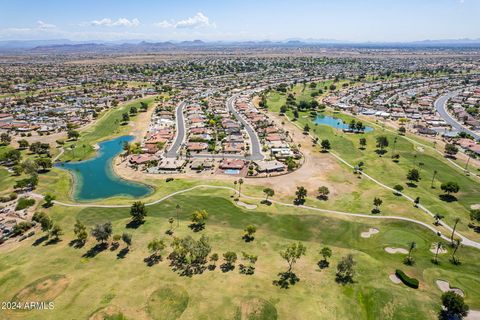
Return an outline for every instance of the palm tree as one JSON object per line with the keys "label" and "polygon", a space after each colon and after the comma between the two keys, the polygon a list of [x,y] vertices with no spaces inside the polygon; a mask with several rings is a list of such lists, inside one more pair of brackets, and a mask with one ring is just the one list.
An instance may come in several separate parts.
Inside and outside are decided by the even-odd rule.
{"label": "palm tree", "polygon": [[457,217],[454,221],[455,221],[454,226],[452,230],[452,233],[450,239],[452,243],[453,246],[454,235],[457,225],[460,220],[461,219]]}
{"label": "palm tree", "polygon": [[239,192],[238,190],[239,195],[239,199],[241,196],[241,187],[243,183],[244,182],[242,178],[241,177],[238,181],[239,187]]}
{"label": "palm tree", "polygon": [[456,253],[461,244],[461,239],[455,239],[452,243],[452,245],[454,249],[452,253],[452,262],[455,264],[459,264],[459,261],[455,256]]}
{"label": "palm tree", "polygon": [[237,185],[238,181],[236,179],[234,182],[234,188],[236,194],[237,192]]}
{"label": "palm tree", "polygon": [[437,264],[438,264],[438,255],[439,251],[444,249],[444,244],[440,241],[435,244],[436,253],[435,251],[434,263]]}
{"label": "palm tree", "polygon": [[412,251],[416,248],[416,242],[413,242],[413,241],[409,243],[409,249],[407,258],[405,259],[405,263],[409,265],[411,265],[415,262],[414,261],[411,255]]}

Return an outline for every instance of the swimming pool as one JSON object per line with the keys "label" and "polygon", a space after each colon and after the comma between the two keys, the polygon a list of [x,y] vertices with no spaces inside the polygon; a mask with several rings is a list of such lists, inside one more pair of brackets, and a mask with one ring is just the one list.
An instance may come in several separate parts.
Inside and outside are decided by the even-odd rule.
{"label": "swimming pool", "polygon": [[240,170],[236,169],[227,169],[223,171],[225,172],[223,173],[233,175],[238,175],[240,172]]}

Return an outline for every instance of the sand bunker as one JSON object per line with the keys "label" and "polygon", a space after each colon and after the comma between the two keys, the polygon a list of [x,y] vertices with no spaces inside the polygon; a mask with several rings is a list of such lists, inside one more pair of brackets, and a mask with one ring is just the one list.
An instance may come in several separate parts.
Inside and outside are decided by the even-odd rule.
{"label": "sand bunker", "polygon": [[361,235],[362,238],[369,238],[373,235],[378,233],[379,231],[379,230],[375,228],[371,228],[366,232],[362,232]]}
{"label": "sand bunker", "polygon": [[471,205],[471,209],[476,210],[476,209],[480,209],[480,204],[473,204],[475,205]]}
{"label": "sand bunker", "polygon": [[408,250],[403,248],[398,248],[386,247],[385,250],[388,253],[392,254],[399,253],[404,254],[408,254]]}
{"label": "sand bunker", "polygon": [[[435,254],[436,254],[437,250],[436,245],[438,244],[434,243],[433,243],[430,249],[431,252]],[[438,249],[438,254],[444,254],[448,252],[446,248],[444,247],[442,247],[439,251]]]}
{"label": "sand bunker", "polygon": [[389,277],[392,282],[396,284],[400,284],[401,282],[401,280],[395,275],[397,274],[390,274]]}
{"label": "sand bunker", "polygon": [[257,205],[252,204],[248,204],[241,201],[236,201],[236,204],[240,206],[245,207],[247,209],[252,210],[257,208]]}
{"label": "sand bunker", "polygon": [[420,146],[417,146],[416,149],[420,152],[424,152],[424,148]]}
{"label": "sand bunker", "polygon": [[436,283],[439,289],[443,292],[452,291],[463,297],[464,297],[464,293],[461,289],[457,288],[451,288],[449,284],[449,282],[442,280],[437,280]]}

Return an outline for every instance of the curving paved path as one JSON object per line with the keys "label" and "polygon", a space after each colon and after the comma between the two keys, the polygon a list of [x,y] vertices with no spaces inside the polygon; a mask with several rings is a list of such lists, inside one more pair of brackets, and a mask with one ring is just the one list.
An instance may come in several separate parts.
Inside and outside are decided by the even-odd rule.
{"label": "curving paved path", "polygon": [[446,109],[447,103],[450,99],[458,95],[461,91],[454,91],[444,95],[437,99],[434,103],[435,108],[441,117],[450,125],[457,130],[466,132],[474,137],[478,141],[480,141],[480,134],[466,127],[457,120],[450,115]]}
{"label": "curving paved path", "polygon": [[[273,200],[270,199],[271,202],[278,205],[295,208],[301,208],[309,210],[337,215],[356,217],[371,219],[395,220],[404,221],[420,225],[428,229],[438,235],[438,230],[431,225],[421,221],[405,217],[397,216],[374,215],[339,211],[319,208],[303,205],[298,206],[296,205]],[[238,193],[238,190],[225,186],[202,185],[198,185],[193,187],[177,191],[172,193],[152,202],[144,204],[147,206],[155,205],[177,195],[189,192],[199,188],[222,189],[232,191]],[[114,205],[90,204],[83,204],[79,203],[75,204],[65,203],[55,200],[54,204],[69,207],[113,208],[129,208],[131,205]],[[456,235],[462,238],[462,244],[468,246],[480,249],[480,243],[468,239],[456,232]],[[241,193],[242,198],[260,201],[264,200],[264,198],[249,196]],[[31,193],[31,196],[38,198],[43,198],[43,196],[35,193]],[[440,237],[446,241],[450,241],[450,239],[444,235]],[[452,229],[441,221],[441,224],[446,227]],[[413,202],[413,200],[407,196],[403,195],[408,198]],[[368,175],[363,174],[371,179]],[[390,188],[382,184],[386,188]]]}
{"label": "curving paved path", "polygon": [[[406,194],[399,192],[377,180],[364,172],[359,172],[361,174],[382,187],[393,192],[397,193],[409,201],[414,203],[414,199]],[[480,243],[469,239],[462,235],[456,231],[456,235],[461,238],[463,245],[474,247],[480,249]],[[328,152],[338,160],[349,167],[353,169],[355,167],[349,163],[338,155],[333,152]],[[435,232],[439,232],[436,229],[425,223],[412,219],[400,217],[400,220],[410,221],[414,221],[419,224],[426,226],[428,226],[431,230],[435,230]],[[434,214],[427,208],[420,204],[419,203],[418,208],[419,208],[428,214],[433,218]],[[439,221],[441,225],[451,232],[454,230],[443,221]],[[293,122],[286,116],[289,122],[293,124],[301,130],[303,130],[298,124]],[[450,239],[442,235],[443,239],[450,241]],[[314,139],[313,135],[309,132],[309,136]],[[405,137],[413,142],[415,141]]]}

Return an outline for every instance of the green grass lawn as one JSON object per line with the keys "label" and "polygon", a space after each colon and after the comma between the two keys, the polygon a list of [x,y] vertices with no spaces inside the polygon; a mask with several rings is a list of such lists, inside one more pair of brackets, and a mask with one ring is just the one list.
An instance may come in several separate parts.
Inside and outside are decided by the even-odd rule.
{"label": "green grass lawn", "polygon": [[[374,126],[375,131],[364,134],[349,134],[325,125],[316,125],[307,112],[300,112],[297,122],[302,129],[307,123],[310,127],[312,134],[320,139],[328,139],[331,143],[334,152],[353,165],[363,162],[365,166],[364,172],[391,187],[399,183],[405,187],[404,193],[414,198],[419,197],[422,204],[431,211],[445,216],[445,221],[452,225],[456,217],[462,218],[458,230],[475,240],[480,240],[480,236],[468,227],[470,206],[480,203],[480,183],[474,177],[469,177],[449,163],[439,154],[428,148],[421,148],[401,136],[383,129],[379,126]],[[456,181],[460,187],[460,192],[455,195],[458,201],[448,202],[439,199],[443,193],[440,189],[441,182]],[[285,96],[272,91],[268,96],[268,106],[275,113],[285,102]],[[388,153],[381,157],[376,154],[376,136],[386,136],[389,141]],[[406,176],[408,171],[414,167],[420,171],[421,179],[415,188],[407,186]],[[339,118],[348,123],[354,117],[340,113],[327,110],[324,114]],[[394,151],[400,155],[399,163],[392,162],[394,138],[398,138]],[[367,139],[367,146],[365,150],[360,149],[359,140],[362,136]],[[434,170],[438,172],[435,180],[433,190],[431,187]],[[292,111],[287,111],[287,117],[293,118]],[[297,85],[296,90],[302,85]]]}
{"label": "green grass lawn", "polygon": [[[419,226],[403,222],[381,221],[327,215],[300,209],[261,205],[255,210],[245,210],[233,204],[229,192],[218,190],[196,190],[148,207],[149,212],[146,223],[137,229],[126,229],[125,225],[129,220],[129,208],[70,208],[55,206],[46,210],[65,232],[61,242],[49,245],[32,245],[41,235],[35,236],[19,244],[17,249],[0,250],[0,300],[7,301],[15,296],[43,298],[48,297],[56,303],[53,311],[12,312],[4,313],[4,319],[60,319],[87,319],[95,314],[121,315],[129,319],[403,319],[436,319],[441,293],[434,281],[442,278],[466,292],[466,301],[472,309],[480,308],[480,283],[478,279],[478,250],[462,247],[457,254],[463,263],[457,267],[448,262],[448,255],[440,256],[440,265],[431,264],[430,245],[438,239],[433,233]],[[175,204],[181,204],[180,227],[175,232],[176,236],[192,235],[196,239],[203,233],[209,237],[213,252],[222,253],[231,249],[240,255],[242,251],[259,255],[255,273],[251,276],[239,275],[238,266],[231,272],[223,273],[218,269],[189,277],[183,277],[172,271],[165,259],[153,267],[146,266],[142,259],[148,256],[147,243],[154,238],[163,238],[169,244],[173,239],[164,233],[168,228],[168,217],[175,216]],[[130,232],[134,236],[131,251],[122,259],[117,258],[118,251],[105,250],[92,258],[81,257],[95,243],[91,238],[82,249],[75,249],[67,245],[73,237],[72,229],[76,218],[91,227],[96,223],[112,220],[114,233]],[[278,252],[293,241],[302,241],[307,247],[307,253],[294,268],[301,281],[288,289],[280,289],[272,284],[279,272],[285,271],[287,267]],[[355,283],[347,285],[337,284],[334,279],[337,262],[350,252],[357,261]],[[205,230],[195,234],[187,227],[189,214],[198,209],[206,209],[210,214]],[[417,247],[413,254],[417,263],[413,266],[402,265],[403,254],[387,254],[383,249],[388,246],[406,248],[409,241],[416,241]],[[390,282],[389,277],[397,267],[420,281],[420,288],[416,290]],[[316,264],[320,258],[319,251],[323,246],[329,246],[334,250],[329,269],[320,270]],[[240,239],[246,224],[255,224],[258,229],[253,242],[247,243]],[[380,232],[369,239],[359,237],[360,233],[372,227],[378,228]]]}
{"label": "green grass lawn", "polygon": [[[60,158],[61,161],[81,160],[90,158],[95,154],[94,145],[99,142],[106,140],[115,136],[119,136],[124,134],[128,134],[131,128],[129,125],[122,125],[122,114],[129,111],[131,107],[135,107],[139,108],[142,101],[151,105],[155,98],[156,97],[149,97],[124,104],[114,109],[108,111],[92,126],[85,130],[80,132],[80,138],[76,141],[67,142],[64,147],[66,151]],[[72,145],[76,145],[72,151],[71,149]],[[134,121],[134,118],[129,121]]]}

